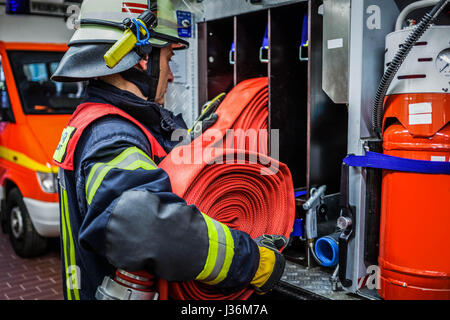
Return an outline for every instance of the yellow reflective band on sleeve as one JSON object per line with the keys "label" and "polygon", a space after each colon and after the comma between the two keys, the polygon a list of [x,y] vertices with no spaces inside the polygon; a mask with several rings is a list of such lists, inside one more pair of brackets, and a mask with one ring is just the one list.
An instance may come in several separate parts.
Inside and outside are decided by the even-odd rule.
{"label": "yellow reflective band on sleeve", "polygon": [[57,147],[53,156],[53,159],[61,164],[66,153],[67,147],[69,141],[76,129],[74,127],[68,126],[63,131],[61,137],[61,139]]}
{"label": "yellow reflective band on sleeve", "polygon": [[203,213],[203,216],[207,225],[209,238],[209,246],[207,259],[204,268],[201,273],[197,276],[196,280],[212,285],[217,284],[224,280],[226,278],[234,256],[234,242],[229,228],[225,225],[213,219]]}
{"label": "yellow reflective band on sleeve", "polygon": [[218,240],[217,231],[210,217],[202,213],[204,218],[207,225],[209,241],[208,253],[204,268],[200,274],[195,279],[200,281],[206,279],[211,273],[214,267],[217,258],[218,244]]}
{"label": "yellow reflective band on sleeve", "polygon": [[[232,237],[231,233],[228,227],[222,224],[221,223],[221,227],[222,227],[225,234],[226,240],[226,244],[224,244],[226,249],[224,262],[221,268],[218,276],[214,279],[210,281],[205,281],[205,283],[212,285],[219,283],[224,280],[227,276],[233,259],[234,257],[234,241]],[[219,245],[221,245],[220,242]]]}
{"label": "yellow reflective band on sleeve", "polygon": [[0,146],[0,158],[7,161],[37,172],[37,171],[45,173],[58,173],[58,167],[53,167],[49,165],[48,166],[41,164],[22,153]]}
{"label": "yellow reflective band on sleeve", "polygon": [[90,205],[97,191],[108,172],[112,169],[131,170],[131,171],[139,169],[150,170],[158,169],[156,165],[150,157],[137,147],[130,147],[122,152],[119,156],[107,163],[96,163],[91,169],[86,182],[86,198],[89,205]]}

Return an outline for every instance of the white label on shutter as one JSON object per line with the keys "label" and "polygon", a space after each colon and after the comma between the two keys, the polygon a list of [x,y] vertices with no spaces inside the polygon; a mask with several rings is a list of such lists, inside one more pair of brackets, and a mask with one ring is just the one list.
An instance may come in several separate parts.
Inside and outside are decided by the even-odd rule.
{"label": "white label on shutter", "polygon": [[332,49],[339,48],[343,47],[343,38],[340,38],[336,39],[328,40],[327,45],[328,43],[328,49]]}

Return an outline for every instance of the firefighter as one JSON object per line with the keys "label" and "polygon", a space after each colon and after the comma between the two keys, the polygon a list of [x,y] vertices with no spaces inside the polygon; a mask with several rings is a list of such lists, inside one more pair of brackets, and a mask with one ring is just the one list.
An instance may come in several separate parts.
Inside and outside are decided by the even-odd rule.
{"label": "firefighter", "polygon": [[[174,130],[187,127],[182,118],[163,108],[164,98],[168,83],[174,79],[168,64],[175,50],[186,48],[188,43],[178,38],[175,12],[170,0],[124,2],[120,0],[84,0],[81,10],[80,25],[71,39],[68,50],[51,79],[63,82],[88,81],[85,100],[76,110],[64,131],[54,156],[54,161],[59,167],[59,190],[61,214],[61,246],[64,295],[66,299],[95,299],[96,290],[106,275],[111,277],[118,268],[130,271],[145,270],[156,277],[170,281],[201,281],[223,291],[234,291],[252,285],[260,292],[268,292],[281,277],[285,262],[278,250],[286,244],[285,237],[269,236],[253,239],[246,233],[232,229],[212,219],[173,193],[167,173],[156,166],[178,142],[172,142],[170,138]],[[113,68],[106,67],[104,55],[113,44],[125,34],[122,22],[125,18],[136,18],[148,6],[158,18],[154,36],[145,44],[138,45]]]}

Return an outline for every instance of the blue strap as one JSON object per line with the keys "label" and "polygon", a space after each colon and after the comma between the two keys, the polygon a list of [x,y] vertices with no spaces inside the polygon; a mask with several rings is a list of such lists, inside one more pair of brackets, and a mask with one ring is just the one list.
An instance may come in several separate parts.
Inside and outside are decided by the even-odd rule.
{"label": "blue strap", "polygon": [[267,49],[269,48],[269,44],[268,31],[268,24],[265,31],[265,34],[263,39],[262,48]]}
{"label": "blue strap", "polygon": [[450,174],[450,162],[431,161],[408,159],[372,152],[366,152],[365,156],[348,155],[343,161],[343,162],[352,167],[363,167],[385,169],[397,171],[433,174]]}
{"label": "blue strap", "polygon": [[[143,23],[138,20],[134,18],[132,20],[135,25],[136,25],[137,41],[136,46],[138,46],[147,45],[150,38],[150,33],[148,29]],[[140,27],[141,27],[146,31],[146,35],[147,35],[145,39],[140,39]]]}
{"label": "blue strap", "polygon": [[301,46],[308,46],[308,14],[305,14],[304,17],[303,21],[302,30]]}
{"label": "blue strap", "polygon": [[307,193],[307,191],[305,190],[303,191],[299,191],[295,192],[295,198],[306,195]]}
{"label": "blue strap", "polygon": [[292,232],[290,236],[294,236],[301,237],[303,236],[303,219],[295,219],[294,222],[293,228]]}

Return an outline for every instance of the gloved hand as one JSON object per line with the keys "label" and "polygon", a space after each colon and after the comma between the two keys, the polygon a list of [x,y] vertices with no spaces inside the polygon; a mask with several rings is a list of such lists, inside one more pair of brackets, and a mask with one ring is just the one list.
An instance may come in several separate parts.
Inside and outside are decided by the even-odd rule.
{"label": "gloved hand", "polygon": [[225,93],[222,93],[212,100],[206,103],[203,107],[200,115],[195,121],[192,127],[188,131],[190,134],[193,141],[196,138],[216,123],[218,119],[218,115],[215,112],[224,99],[226,95]]}
{"label": "gloved hand", "polygon": [[260,260],[258,268],[254,277],[250,284],[254,286],[257,293],[263,294],[271,290],[280,279],[284,271],[285,265],[285,257],[279,252],[288,242],[284,236],[274,235],[263,235],[253,240],[258,244],[260,255]]}

